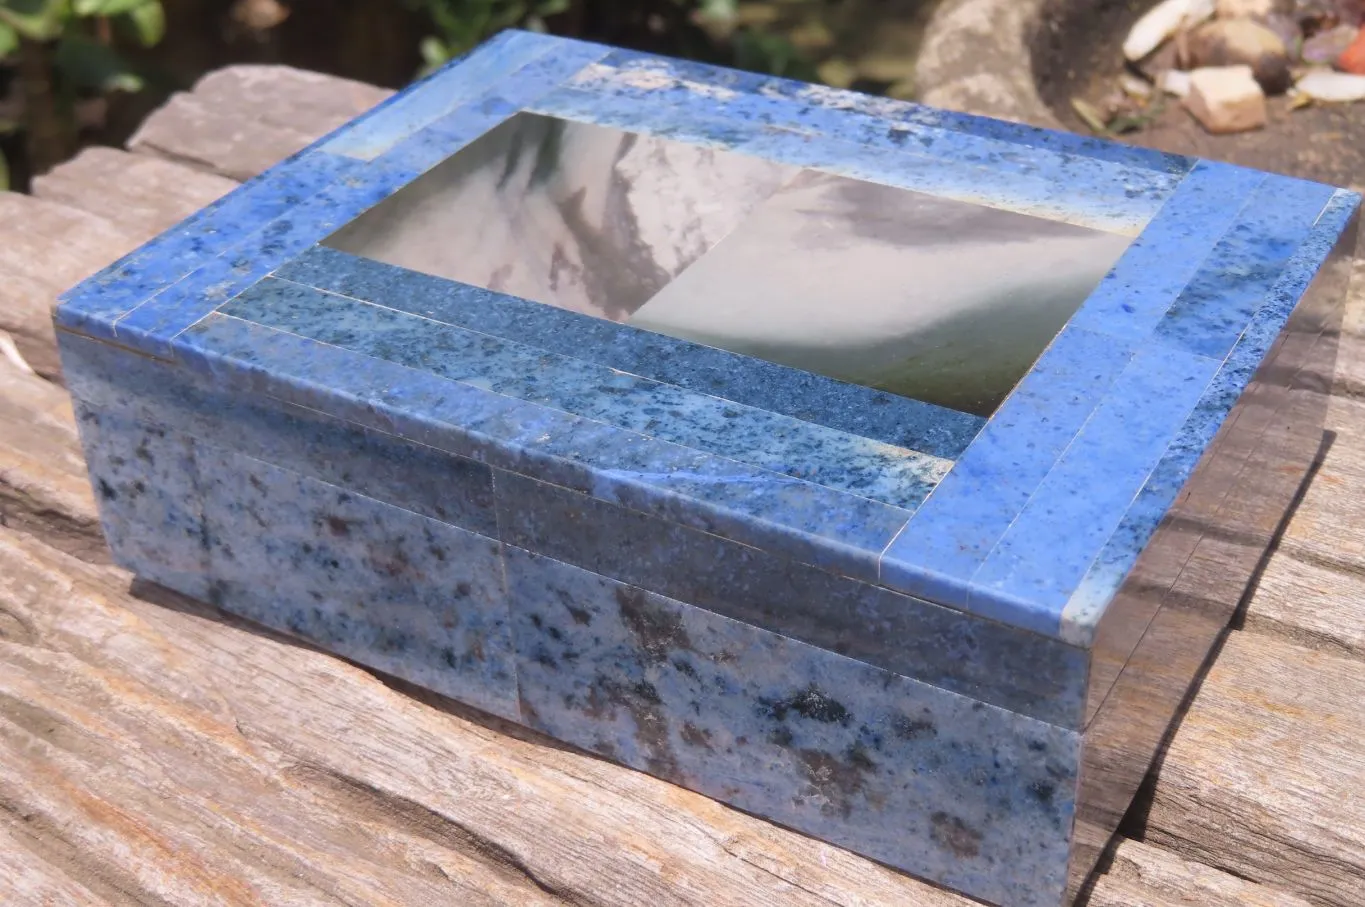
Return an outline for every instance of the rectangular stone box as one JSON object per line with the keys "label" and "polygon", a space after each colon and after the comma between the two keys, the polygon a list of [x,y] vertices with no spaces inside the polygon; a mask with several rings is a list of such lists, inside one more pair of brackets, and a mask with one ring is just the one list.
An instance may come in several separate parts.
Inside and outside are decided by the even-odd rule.
{"label": "rectangular stone box", "polygon": [[509,31],[234,192],[67,293],[55,319],[105,531],[116,559],[137,574],[380,670],[990,903],[1053,906],[1073,898],[1091,871],[1318,456],[1360,197],[1309,182],[902,103],[539,35]]}

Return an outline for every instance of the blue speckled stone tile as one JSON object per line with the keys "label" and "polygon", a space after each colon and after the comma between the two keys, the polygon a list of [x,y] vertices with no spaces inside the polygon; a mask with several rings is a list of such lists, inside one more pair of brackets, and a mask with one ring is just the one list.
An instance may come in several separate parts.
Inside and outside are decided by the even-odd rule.
{"label": "blue speckled stone tile", "polygon": [[1041,175],[1001,172],[989,167],[940,159],[898,148],[861,145],[816,133],[787,130],[751,121],[705,115],[705,104],[695,109],[670,96],[645,104],[632,96],[563,87],[552,91],[526,109],[536,113],[648,133],[726,149],[800,167],[808,167],[853,178],[1123,234],[1136,234],[1160,207],[1161,193],[1090,193]]}
{"label": "blue speckled stone tile", "polygon": [[492,498],[491,471],[486,464],[329,417],[317,411],[244,394],[203,381],[175,365],[127,355],[113,346],[73,336],[63,337],[63,371],[69,390],[101,413],[117,414],[148,424],[174,425],[180,434],[276,465],[470,531],[496,538],[497,528]]}
{"label": "blue speckled stone tile", "polygon": [[392,167],[425,172],[566,80],[584,67],[603,57],[608,51],[607,47],[579,42],[566,42],[552,53],[537,57],[516,71],[514,79],[498,83],[496,87],[411,133],[379,156],[378,160]]}
{"label": "blue speckled stone tile", "polygon": [[229,611],[318,644],[331,651],[514,721],[520,717],[499,543],[259,461],[201,444],[198,448],[211,581],[208,600]]}
{"label": "blue speckled stone tile", "polygon": [[1095,330],[1131,341],[1145,339],[1171,307],[1171,303],[1194,277],[1265,178],[1264,173],[1217,163],[1200,162],[1185,178],[1165,206],[1148,225],[1073,318],[1070,325]]}
{"label": "blue speckled stone tile", "polygon": [[115,339],[125,343],[132,342],[155,355],[173,358],[172,341],[176,335],[270,272],[412,180],[417,174],[370,164],[362,177],[356,172],[319,192],[315,197],[269,223],[243,241],[155,297],[155,304],[143,304],[119,320],[115,326]]}
{"label": "blue speckled stone tile", "polygon": [[435,73],[424,82],[422,91],[405,93],[380,110],[360,119],[325,143],[322,148],[329,153],[367,161],[375,159],[405,139],[487,91],[490,86],[515,78],[518,71],[540,58],[557,53],[573,52],[571,42],[559,42],[544,35],[518,31],[505,31],[452,65]]}
{"label": "blue speckled stone tile", "polygon": [[896,149],[933,158],[940,163],[973,165],[1011,176],[1037,177],[1077,195],[1122,195],[1156,205],[1171,193],[1181,177],[1144,167],[1134,168],[1063,151],[1044,151],[997,138],[918,123],[888,123],[886,118],[853,110],[819,107],[760,90],[765,77],[726,74],[723,78],[707,77],[708,66],[665,61],[619,51],[582,70],[569,84],[572,88],[612,97],[616,102],[639,106],[658,104],[675,117],[722,118],[731,123],[753,123],[780,130],[802,132],[869,148]]}
{"label": "blue speckled stone tile", "polygon": [[[1284,324],[1355,217],[1360,196],[1338,190],[1268,295],[1265,304],[1255,315],[1142,490],[1068,602],[1063,615],[1063,637],[1083,645],[1089,644],[1110,600],[1118,590],[1202,456],[1282,334]],[[1312,363],[1330,371],[1331,362],[1319,362],[1319,354],[1310,352],[1303,357],[1290,357],[1294,363]]]}
{"label": "blue speckled stone tile", "polygon": [[615,506],[578,493],[521,476],[497,471],[494,479],[501,532],[504,542],[637,586],[908,676],[1054,723],[1071,725],[1080,720],[1087,665],[1086,653],[1048,638],[978,619],[927,602],[790,561],[779,556]]}
{"label": "blue speckled stone tile", "polygon": [[954,459],[966,448],[984,423],[983,418],[746,356],[404,269],[319,246],[275,272],[280,278],[554,352],[583,359],[665,383],[947,459]]}
{"label": "blue speckled stone tile", "polygon": [[1163,345],[1220,360],[1226,356],[1280,274],[1333,195],[1332,187],[1270,174],[1258,188],[1241,217],[1218,244],[1204,268],[1179,295],[1155,330],[1155,336]]}
{"label": "blue speckled stone tile", "polygon": [[352,161],[307,149],[277,165],[268,172],[249,181],[171,229],[64,293],[55,317],[58,324],[88,334],[113,339],[112,324],[118,318],[200,267],[203,262],[225,252],[259,229],[265,223],[281,217],[357,169]]}
{"label": "blue speckled stone tile", "polygon": [[[1138,494],[1210,384],[1219,365],[1216,361],[1154,346],[1138,353],[973,578],[971,609],[986,616],[1011,613],[1011,623],[1029,625],[1049,634],[1059,633],[1062,609],[1101,547],[1121,522],[1124,510]],[[1163,400],[1161,408],[1145,406],[1146,400]]]}
{"label": "blue speckled stone tile", "polygon": [[506,558],[525,721],[533,727],[818,837],[978,896],[1017,905],[1057,904],[1063,888],[1079,755],[1077,734],[1004,711],[511,547]]}
{"label": "blue speckled stone tile", "polygon": [[670,75],[698,86],[703,91],[711,87],[797,102],[799,107],[812,108],[811,115],[817,118],[823,113],[856,114],[890,125],[934,130],[949,130],[977,139],[989,139],[1060,155],[1081,155],[1130,167],[1177,175],[1188,172],[1196,161],[1184,156],[1104,140],[924,106],[915,103],[682,60],[662,58],[618,48],[602,59],[603,64],[620,69],[652,69],[665,64]]}
{"label": "blue speckled stone tile", "polygon": [[895,588],[962,608],[968,603],[967,583],[1091,415],[1105,391],[1129,363],[1132,355],[1112,338],[1069,326],[1061,333],[941,483],[882,557],[881,581]]}
{"label": "blue speckled stone tile", "polygon": [[538,349],[287,282],[267,279],[221,308],[223,314],[314,339],[327,344],[428,371],[443,378],[557,409],[808,481],[906,509],[915,508],[951,466],[948,461],[745,406]]}
{"label": "blue speckled stone tile", "polygon": [[430,374],[330,347],[323,356],[316,342],[215,314],[182,336],[178,350],[186,362],[209,381],[327,412],[364,426],[517,471],[529,472],[630,507],[853,576],[875,579],[879,552],[909,518],[906,511],[574,416],[443,379]]}
{"label": "blue speckled stone tile", "polygon": [[188,439],[166,427],[165,423],[138,421],[91,406],[77,397],[75,412],[104,532],[117,563],[143,577],[202,599],[208,597],[207,560],[194,450]]}

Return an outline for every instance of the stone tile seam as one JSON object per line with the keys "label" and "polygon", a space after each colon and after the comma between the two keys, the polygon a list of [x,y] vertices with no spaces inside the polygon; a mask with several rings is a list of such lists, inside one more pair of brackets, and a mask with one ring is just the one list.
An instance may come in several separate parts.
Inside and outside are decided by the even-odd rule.
{"label": "stone tile seam", "polygon": [[[794,479],[800,481],[805,481],[812,485],[834,492],[845,494],[884,506],[895,507],[899,509],[910,509],[901,505],[891,504],[881,500],[864,496],[848,490],[833,487],[775,471],[728,456],[701,448],[683,444],[656,437],[645,432],[636,432],[602,420],[572,412],[561,408],[531,401],[511,395],[478,387],[467,383],[444,378],[438,375],[423,371],[422,374],[427,375],[434,379],[442,381],[448,381],[453,384],[459,384],[465,387],[470,387],[482,393],[490,394],[525,405],[538,407],[599,425],[617,431],[634,433],[646,438],[651,441],[683,447],[743,465],[747,468],[765,471],[789,480]],[[273,331],[309,342],[325,348],[349,355],[360,356],[382,362],[402,368],[412,368],[401,363],[372,356],[366,353],[360,352],[331,344],[284,329],[271,326],[262,325],[221,312],[216,312],[206,316],[202,321],[210,317],[221,319],[227,319],[260,328]],[[934,464],[942,464],[942,471],[944,475],[952,467],[952,462],[914,451],[907,451],[914,454],[916,458]],[[507,447],[507,442],[485,435],[481,435],[492,442]],[[834,429],[827,430],[857,439],[862,437]],[[942,478],[942,474],[935,481],[936,485]],[[748,407],[761,412],[769,412],[764,410],[758,410],[754,407]],[[439,423],[443,425],[452,425],[449,423]],[[723,400],[723,398],[710,398],[714,399]],[[894,447],[888,443],[887,447]],[[416,368],[412,371],[421,371]],[[815,423],[803,423],[812,425]],[[897,448],[903,451],[907,449]],[[869,549],[867,553],[873,553]],[[784,416],[783,418],[793,418]],[[731,401],[723,401],[728,403]],[[816,427],[825,428],[823,426]]]}
{"label": "stone tile seam", "polygon": [[[387,108],[394,106],[406,94],[401,92],[389,97],[361,116],[333,130],[287,159],[301,159],[309,154],[319,154],[360,165],[360,175],[378,159],[358,158],[325,150],[325,146],[341,135],[352,130]],[[208,262],[219,259],[238,249],[280,219],[288,216],[307,203],[309,199],[301,199],[299,203],[243,237],[218,254],[206,260],[193,270],[161,288],[117,316],[110,324],[110,330],[117,334],[117,324],[142,306],[155,303],[156,299],[199,272]],[[457,112],[463,107],[480,102],[497,93],[491,90],[486,90],[436,117],[404,138],[409,139],[428,129],[435,123]],[[555,48],[550,44],[544,50],[507,75],[505,79],[512,79],[533,63],[549,55]],[[448,70],[439,70],[420,81],[423,82],[458,71],[459,63]],[[345,181],[347,177],[339,172],[334,180],[323,187],[323,191]],[[259,186],[268,185],[273,168],[259,175]],[[254,180],[247,180],[231,191],[234,193],[250,185]],[[551,91],[564,83],[560,82],[547,87],[538,97]],[[165,339],[171,341],[188,327]],[[226,305],[230,300],[225,300],[220,305]],[[609,52],[604,48],[603,57]]]}
{"label": "stone tile seam", "polygon": [[[512,544],[503,539],[502,501],[496,492],[496,475],[499,467],[489,467],[492,474],[490,486],[494,488],[494,514],[499,538],[490,538],[474,530],[419,513],[401,505],[317,478],[290,466],[285,466],[208,441],[167,426],[155,426],[188,443],[191,463],[194,470],[193,480],[196,496],[196,510],[201,526],[201,532],[207,532],[202,477],[199,472],[199,448],[220,452],[233,458],[252,462],[354,497],[408,514],[418,519],[446,527],[454,531],[493,542],[499,546],[499,564],[505,591],[510,588],[506,583],[506,564],[501,549],[513,548],[568,567],[602,577],[612,582],[675,602],[694,610],[745,626],[853,663],[863,665],[912,682],[930,690],[950,694],[963,700],[974,703],[1072,734],[1079,735],[1081,729],[1049,721],[933,684],[927,681],[903,674],[890,668],[838,653],[830,649],[687,602],[683,602],[653,590],[597,573],[588,568],[565,562],[536,551]],[[521,477],[574,494],[583,493],[530,476]],[[1015,632],[1031,632],[986,618],[973,615],[973,619],[999,624]],[[206,580],[212,584],[214,578],[206,563]],[[737,542],[730,542],[754,550],[763,550]],[[505,597],[504,601],[510,610],[510,600]]]}
{"label": "stone tile seam", "polygon": [[[1060,454],[1004,530],[965,584],[969,595],[969,607],[977,597],[1008,603],[1013,611],[1017,597],[979,584],[975,579],[987,566],[1009,532],[1028,508],[1039,496],[1047,480],[1060,467],[1066,456],[1100,411],[1101,405],[1097,404],[1089,413],[1078,430],[1067,443]],[[1125,515],[1139,495],[1156,466],[1169,451],[1170,446],[1199,402],[1197,397],[1186,412],[1185,417],[1165,439],[1152,467],[1135,490],[1124,511]],[[1093,564],[1103,551],[1102,543],[1096,549],[1087,563]],[[1215,368],[1201,392],[1201,397],[1212,383],[1218,372]],[[1188,353],[1189,358],[1213,364],[1218,361]],[[1056,638],[1061,639],[1062,616],[1063,612],[1059,610],[1057,624],[1058,631]],[[1107,393],[1100,403],[1113,401],[1113,393]],[[1071,644],[1076,644],[1070,640],[1063,640]]]}
{"label": "stone tile seam", "polygon": [[[1120,163],[1071,150],[1043,148],[992,136],[984,136],[950,126],[919,123],[904,119],[866,113],[853,108],[826,104],[817,99],[814,104],[836,115],[843,115],[871,125],[885,125],[883,120],[891,120],[893,130],[911,135],[931,134],[937,137],[975,140],[990,152],[1054,157],[1064,164],[1073,162],[1107,171],[1114,176],[1132,177],[1149,181],[1148,188],[1173,190],[1183,175],[1154,167]],[[794,106],[805,106],[798,99],[775,91],[770,83],[774,81],[792,81],[770,76],[762,84],[746,87],[719,84],[714,74],[695,71],[686,76],[677,76],[670,60],[632,51],[622,53],[619,49],[607,56],[618,56],[618,61],[605,63],[600,60],[593,65],[603,70],[603,80],[640,71],[656,71],[677,79],[680,87],[695,91],[691,86],[699,85],[712,90],[723,90],[736,95]],[[900,112],[914,114],[930,108],[912,102],[901,102]],[[945,162],[953,159],[932,155],[925,155]],[[826,135],[818,130],[807,130],[808,134]],[[701,81],[696,78],[709,76],[713,81]],[[582,90],[590,90],[592,83],[588,83]],[[1125,181],[1123,188],[1134,188]],[[724,72],[725,67],[711,67]]]}
{"label": "stone tile seam", "polygon": [[[544,350],[550,355],[572,361],[609,369],[615,373],[629,376],[649,383],[678,389],[683,392],[712,400],[716,400],[729,405],[781,417],[803,423],[813,425],[820,429],[836,433],[850,437],[873,441],[879,444],[883,444],[892,449],[913,455],[917,458],[923,458],[928,461],[927,465],[939,470],[944,474],[951,468],[955,461],[951,458],[941,457],[913,448],[859,435],[842,429],[835,428],[819,423],[771,410],[767,410],[750,404],[733,400],[700,390],[689,388],[670,382],[624,369],[617,368],[594,360],[553,351]],[[336,291],[315,287],[272,272],[261,280],[268,278],[330,296],[334,296],[394,313],[399,316],[414,318],[482,337],[486,337],[500,342],[539,350],[543,348],[519,339],[509,338],[450,321],[445,321],[424,315],[395,308],[382,303]],[[664,443],[676,444],[678,442],[671,442],[648,435],[645,431],[636,432],[657,441]],[[572,415],[602,424],[611,425],[611,423],[603,423],[599,420],[575,413],[567,413]],[[736,462],[744,462],[719,454],[715,454],[709,451],[701,451],[706,453]],[[863,497],[867,500],[874,500],[854,493],[839,490],[843,493],[850,494],[856,497]],[[788,475],[774,470],[764,469],[764,471],[771,472],[775,475]],[[293,333],[286,330],[271,327],[272,330],[280,330],[284,333]],[[217,312],[222,317],[237,317]],[[636,431],[631,429],[620,429],[624,431]],[[233,300],[228,300],[223,304],[226,305]],[[522,400],[524,398],[510,397],[514,399]],[[752,467],[750,468],[763,469],[762,467]],[[941,474],[937,480],[941,482]],[[510,395],[498,394],[502,396],[512,396]],[[552,409],[558,409],[554,407],[546,407]],[[251,287],[241,292],[246,292]],[[295,334],[294,336],[304,336]]]}
{"label": "stone tile seam", "polygon": [[[281,219],[288,217],[302,207],[306,206],[312,199],[301,199],[299,203],[259,226],[217,254],[204,259],[193,269],[137,303],[108,322],[110,331],[118,337],[118,324],[145,306],[155,305],[159,298],[203,271],[209,264],[223,259],[236,252],[245,244],[257,238]],[[304,154],[313,153],[346,160],[354,163],[353,159],[331,154],[311,146],[298,154],[301,159]],[[318,194],[345,182],[347,177],[338,172],[336,179],[322,187]],[[165,340],[169,342],[189,328],[185,328]],[[244,183],[232,192],[240,191],[249,184]],[[270,180],[264,180],[262,185],[268,184]],[[161,339],[152,334],[151,339]]]}
{"label": "stone tile seam", "polygon": [[[1215,433],[1214,438],[1209,441],[1209,447],[1214,443],[1219,433],[1225,429],[1230,429],[1233,423],[1226,421],[1230,412],[1236,408],[1237,403],[1241,401],[1242,397],[1255,379],[1254,373],[1248,380],[1239,393],[1237,399],[1233,401],[1232,405],[1227,413],[1222,416],[1223,423],[1220,427],[1220,431]],[[1264,439],[1265,433],[1270,430],[1272,420],[1267,420],[1267,424],[1263,426],[1255,437],[1255,444],[1247,456],[1247,460],[1239,470],[1237,478],[1239,479],[1242,475],[1242,470],[1246,469],[1250,460],[1254,453],[1260,449]],[[1226,368],[1226,361],[1236,352],[1237,344],[1235,344],[1224,359],[1223,363],[1215,373],[1213,378],[1210,383],[1211,384],[1221,375]],[[1288,385],[1292,385],[1296,383],[1299,376],[1311,368],[1306,362],[1296,370],[1287,383]],[[1231,494],[1233,486],[1237,483],[1234,479],[1234,483],[1227,488],[1220,499],[1218,505],[1219,509],[1215,511],[1215,515],[1222,512],[1222,508],[1227,500],[1227,496]],[[1276,293],[1285,281],[1290,279],[1282,275],[1271,288],[1266,295],[1268,299]],[[1310,235],[1305,237],[1304,241],[1296,250],[1290,261],[1292,261],[1302,255],[1304,246],[1307,245],[1312,237],[1310,231]],[[1067,636],[1065,629],[1067,625],[1068,615],[1068,611],[1071,610],[1071,601],[1067,606],[1063,608],[1062,615],[1063,637]],[[1188,481],[1203,458],[1201,454],[1190,466],[1189,474],[1187,473],[1185,481]],[[1327,210],[1325,207],[1323,212],[1319,214],[1319,217],[1314,226],[1316,228],[1317,224],[1321,222],[1321,218],[1326,215]],[[1097,553],[1096,558],[1103,554],[1104,549],[1108,544],[1107,540],[1104,547],[1102,546],[1099,553]],[[1314,345],[1319,342],[1324,332],[1319,331],[1318,340],[1314,340]],[[1276,413],[1280,412],[1287,401],[1285,401],[1276,409]],[[1264,309],[1264,305],[1253,317],[1253,321]],[[1189,423],[1190,419],[1187,418],[1186,422],[1182,423],[1181,430]],[[1079,644],[1083,644],[1084,640],[1068,640]],[[1242,336],[1246,335],[1244,330],[1242,335],[1240,335],[1237,343],[1240,344]],[[1181,574],[1188,564],[1188,560],[1181,568]],[[1177,492],[1176,499],[1178,500],[1179,496],[1179,492]],[[1125,510],[1125,517],[1129,511]],[[1132,505],[1130,502],[1129,508],[1130,510]],[[1089,569],[1087,569],[1087,574],[1089,573]],[[1192,551],[1191,557],[1194,556]],[[1131,570],[1132,565],[1128,568]],[[1205,450],[1209,449],[1206,446]],[[1156,532],[1154,527],[1153,532]],[[1117,589],[1114,593],[1117,594]],[[1182,485],[1182,491],[1184,486]]]}
{"label": "stone tile seam", "polygon": [[[938,574],[944,582],[962,592],[967,599],[969,610],[972,595],[979,591],[974,582],[974,577],[985,565],[990,560],[990,556],[1036,495],[1046,479],[1062,460],[1067,452],[1093,418],[1103,402],[1109,398],[1109,393],[1112,387],[1112,383],[1105,388],[1105,395],[1096,398],[1085,419],[1064,447],[1060,450],[1050,466],[1014,514],[1009,523],[1002,527],[1001,531],[991,548],[982,558],[975,568],[971,577],[965,577]],[[1266,176],[1262,176],[1246,193],[1237,211],[1229,220],[1226,226],[1209,245],[1199,264],[1194,267],[1180,289],[1170,297],[1169,303],[1164,311],[1168,311],[1184,291],[1203,271],[1205,265],[1223,239],[1240,221],[1242,214],[1249,205],[1255,193],[1265,182]],[[1085,330],[1115,340],[1116,349],[1126,348],[1130,362],[1140,349],[1144,339],[1148,339],[1155,331],[1155,323],[1144,338],[1131,338],[1109,333],[1101,328],[1086,326]],[[887,554],[901,537],[913,526],[914,518],[913,514],[899,533],[886,545],[878,556],[877,567],[878,581],[882,580],[882,564]],[[1173,202],[1173,196],[1168,196],[1149,222],[1149,226],[1159,218],[1162,211]],[[937,490],[937,485],[929,493],[916,511],[918,514]],[[1058,336],[1070,326],[1075,318],[1074,314],[1058,333]],[[1194,172],[1191,168],[1177,183],[1177,187]],[[915,569],[915,573],[924,573],[927,569],[924,565],[918,565]],[[1103,553],[1103,544],[1095,553],[1092,563]],[[1000,405],[1002,411],[1010,402],[1008,398]],[[1115,377],[1115,381],[1128,366],[1126,364]],[[1059,618],[1059,629],[1065,618]],[[1040,354],[1039,359],[1047,353],[1046,349]],[[1084,308],[1084,302],[1077,312]]]}
{"label": "stone tile seam", "polygon": [[[774,551],[717,533],[684,524],[655,513],[644,511],[623,503],[602,499],[577,489],[551,482],[534,475],[501,466],[497,466],[414,439],[399,435],[334,414],[267,393],[251,392],[256,396],[287,409],[297,409],[321,418],[362,431],[376,434],[395,441],[447,456],[478,462],[492,470],[499,470],[577,495],[581,495],[590,499],[656,520],[685,530],[692,531],[732,544],[773,556],[835,576],[857,582],[869,582],[865,579],[836,571],[830,567],[808,562],[786,552]],[[840,547],[854,554],[872,553],[872,549],[863,549],[797,530],[785,524],[758,518],[675,492],[661,490],[654,486],[629,483],[638,487],[642,487],[654,494],[701,505],[709,510],[726,514],[739,521],[747,523],[770,526],[778,530],[801,536],[813,544],[823,548]],[[517,448],[522,453],[533,459],[549,459],[564,463],[592,474],[601,474],[604,470],[554,455]],[[514,446],[482,434],[461,428],[459,430],[473,437],[477,437],[492,446],[507,448]],[[973,615],[978,619],[1000,624],[1020,632],[1030,632],[1005,623]],[[465,531],[470,531],[460,526],[422,515],[426,518]],[[214,445],[195,436],[186,434],[198,443],[202,443],[209,447]],[[889,590],[923,601],[928,601],[894,589]],[[386,501],[379,502],[405,510],[401,505]],[[288,471],[298,472],[293,468],[277,466]],[[837,491],[841,494],[848,494],[852,497],[861,497],[847,492]],[[247,454],[239,454],[252,459],[260,459]],[[948,606],[932,602],[927,602],[944,608]],[[162,426],[170,430],[185,434],[168,426]],[[782,475],[782,478],[794,481],[799,481]],[[96,341],[103,342],[97,338],[85,338]],[[713,455],[721,459],[729,459]]]}
{"label": "stone tile seam", "polygon": [[[858,180],[904,191],[951,199],[1046,220],[1073,225],[1115,235],[1137,237],[1156,212],[1137,222],[1125,219],[1120,227],[1117,218],[1088,217],[1078,211],[1068,210],[1072,218],[1061,217],[1055,210],[1061,205],[1036,192],[1019,192],[1014,203],[1003,197],[974,195],[906,186],[891,181],[893,176],[862,173],[852,177],[836,162],[813,163],[807,159],[801,163],[784,162],[791,166]],[[904,159],[907,166],[953,168],[964,185],[971,182],[964,178],[974,173],[997,174],[996,170],[988,166],[946,157],[938,157],[895,149],[877,149],[886,155]],[[521,109],[526,112],[611,128],[622,128],[580,115],[573,115],[543,104],[544,100],[556,90],[573,91],[587,98],[593,98],[597,92],[562,84]],[[817,139],[835,148],[863,149],[862,144],[820,131],[808,131],[762,122],[760,130],[773,135],[788,135],[806,139]],[[710,137],[704,129],[711,122],[698,118],[689,121],[694,136],[683,137],[671,136],[673,140],[690,144],[716,147],[734,154],[761,155],[732,147],[723,140]],[[1117,194],[1104,195],[1071,191],[1071,197],[1103,204],[1117,201]],[[663,135],[657,129],[640,127],[637,131],[654,135]],[[1063,188],[1060,182],[1051,188]]]}

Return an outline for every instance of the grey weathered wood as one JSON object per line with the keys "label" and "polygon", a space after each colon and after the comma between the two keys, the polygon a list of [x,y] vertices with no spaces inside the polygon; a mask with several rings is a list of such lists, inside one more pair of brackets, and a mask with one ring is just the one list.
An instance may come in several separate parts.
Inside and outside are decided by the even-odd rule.
{"label": "grey weathered wood", "polygon": [[1088,902],[1089,907],[1164,907],[1177,905],[1207,907],[1308,907],[1310,902],[1292,894],[1244,880],[1202,864],[1182,859],[1165,849],[1128,839],[1122,841]]}
{"label": "grey weathered wood", "polygon": [[[0,765],[0,903],[292,903],[857,904],[966,905],[964,900],[679,789],[440,701],[153,588],[129,595],[130,577],[108,564],[64,391],[0,359]],[[1330,420],[1338,438],[1269,564],[1240,631],[1233,634],[1185,719],[1153,789],[1146,844],[1124,840],[1092,893],[1093,905],[1356,904],[1365,883],[1365,810],[1353,796],[1365,780],[1356,742],[1365,723],[1365,535],[1365,295],[1363,281],[1356,286]],[[208,201],[230,185],[164,157],[246,177],[383,96],[380,90],[275,68],[238,68],[208,78],[144,127],[136,147],[164,158],[92,150],[38,181],[38,200],[0,195],[1,322],[49,372],[56,366],[51,334],[41,330],[56,292]]]}
{"label": "grey weathered wood", "polygon": [[51,308],[58,293],[135,248],[146,236],[134,230],[124,229],[87,212],[13,192],[0,192],[0,293],[0,329],[10,333],[24,358],[37,372],[52,378],[59,373],[51,322]]}
{"label": "grey weathered wood", "polygon": [[1359,659],[1312,651],[1285,641],[1241,631],[1230,636],[1173,739],[1154,788],[1146,839],[1209,865],[1301,895],[1316,903],[1355,907],[1365,891],[1365,748],[1361,747],[1365,718],[1365,667]]}
{"label": "grey weathered wood", "polygon": [[152,238],[232,190],[237,184],[229,179],[197,171],[165,160],[106,147],[92,147],[84,150],[73,159],[34,180],[32,191],[34,196],[84,211],[117,223],[122,229],[146,238]]}
{"label": "grey weathered wood", "polygon": [[[224,617],[197,603],[154,590],[149,600],[127,594],[129,575],[64,556],[29,536],[0,529],[0,763],[0,824],[48,884],[87,886],[102,903],[292,903],[297,902],[634,905],[856,904],[967,907],[969,902],[825,844],[767,824],[701,797],[414,691],[394,690],[365,671]],[[1125,841],[1092,897],[1095,905],[1301,904],[1292,897],[1185,861],[1151,847]]]}
{"label": "grey weathered wood", "polygon": [[234,179],[243,180],[294,153],[383,100],[390,92],[352,81],[275,66],[240,65],[221,70],[204,77],[191,93],[175,94],[166,106],[152,114],[128,143],[131,150],[193,164]]}

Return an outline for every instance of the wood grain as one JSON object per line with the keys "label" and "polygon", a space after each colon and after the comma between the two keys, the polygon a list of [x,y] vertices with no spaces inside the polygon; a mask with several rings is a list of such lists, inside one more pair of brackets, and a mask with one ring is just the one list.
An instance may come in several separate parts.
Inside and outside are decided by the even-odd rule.
{"label": "wood grain", "polygon": [[[857,857],[285,640],[155,587],[139,586],[108,562],[64,390],[0,362],[0,904],[826,904],[967,905],[967,901]],[[1358,270],[1329,421],[1336,438],[1249,602],[1243,629],[1232,634],[1185,716],[1132,824],[1147,840],[1123,840],[1091,891],[1091,905],[1358,905],[1365,886],[1365,764],[1358,745],[1365,723],[1365,437],[1365,282]],[[56,293],[229,189],[233,178],[250,176],[385,96],[379,89],[273,67],[236,67],[208,77],[149,121],[133,144],[142,154],[93,149],[38,180],[38,199],[0,194],[0,321],[44,375],[57,377],[48,313]]]}
{"label": "wood grain", "polygon": [[0,192],[0,295],[0,329],[11,333],[23,357],[42,375],[52,377],[59,375],[50,313],[57,294],[132,250],[147,237],[136,231],[120,227],[89,212],[11,192]]}
{"label": "wood grain", "polygon": [[84,150],[73,159],[34,180],[32,192],[36,197],[87,212],[113,222],[141,242],[151,238],[221,197],[237,185],[232,180],[198,171],[157,158],[131,154],[115,148],[93,147]]}
{"label": "wood grain", "polygon": [[1231,634],[1174,737],[1153,786],[1145,839],[1203,863],[1301,895],[1318,904],[1358,906],[1365,884],[1365,750],[1360,747],[1365,720],[1365,669],[1359,659],[1312,651],[1285,641],[1245,631]]}
{"label": "wood grain", "polygon": [[236,180],[244,180],[301,149],[383,100],[391,92],[347,80],[275,66],[239,65],[207,74],[192,93],[179,93],[147,119],[130,141],[129,150],[191,164]]}

